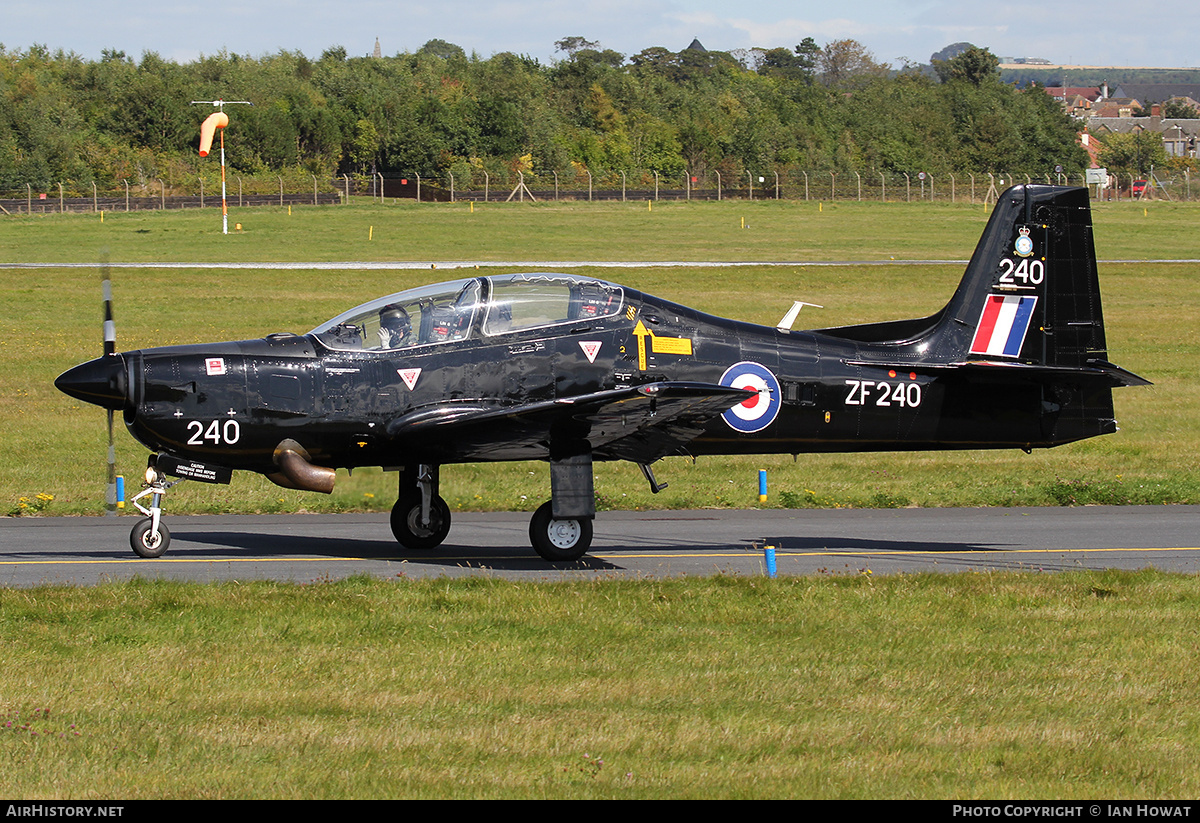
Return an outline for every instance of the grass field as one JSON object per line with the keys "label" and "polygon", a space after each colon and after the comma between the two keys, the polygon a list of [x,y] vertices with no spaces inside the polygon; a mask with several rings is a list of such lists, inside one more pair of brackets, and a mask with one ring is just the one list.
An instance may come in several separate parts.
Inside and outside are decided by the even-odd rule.
{"label": "grass field", "polygon": [[[217,211],[36,217],[0,221],[0,263],[96,262],[105,252],[113,262],[469,260],[962,260],[970,255],[988,214],[981,206],[782,202],[623,204],[416,204],[248,210],[230,215],[245,231],[222,237]],[[773,506],[1002,505],[1200,501],[1197,361],[1200,347],[1195,334],[1200,263],[1115,263],[1101,268],[1110,353],[1114,361],[1155,381],[1153,387],[1117,391],[1117,414],[1124,430],[1112,436],[1045,452],[841,455],[664,461],[657,471],[671,488],[651,496],[634,466],[604,465],[597,470],[600,508],[731,506],[757,505],[757,469],[768,469]],[[0,512],[97,513],[103,505],[104,413],[58,394],[53,376],[100,352],[98,277],[91,267],[7,269],[0,299],[0,427],[7,438],[0,459]],[[461,270],[357,270],[350,265],[340,270],[210,269],[119,269],[115,272],[119,346],[123,348],[256,337],[275,331],[303,331],[365,299],[422,283],[461,276]],[[828,326],[929,314],[943,304],[961,277],[961,264],[907,266],[649,267],[581,270],[727,316],[773,325],[795,298],[826,306],[805,310],[801,325]],[[169,513],[384,509],[394,500],[394,476],[361,470],[340,478],[333,497],[284,491],[259,478],[238,476],[230,488],[183,484],[168,498]],[[1095,211],[1101,259],[1195,259],[1198,206],[1100,204]],[[532,509],[549,494],[544,465],[447,466],[442,491],[454,509]],[[118,433],[120,472],[139,478],[146,458],[142,447]]]}
{"label": "grass field", "polygon": [[[874,576],[867,570],[850,577],[515,583],[478,579],[193,585],[144,580],[86,588],[0,589],[0,762],[0,795],[30,799],[199,798],[1194,798],[1199,794],[1200,712],[1196,702],[1198,577],[1145,572]],[[130,261],[422,260],[943,260],[968,258],[987,215],[980,207],[813,203],[520,206],[408,205],[233,212],[244,233],[222,238],[215,212],[27,218],[0,221],[0,263]],[[756,505],[756,469],[769,468],[773,505],[858,506],[1197,501],[1200,497],[1195,263],[1103,265],[1110,356],[1156,385],[1117,392],[1119,434],[1045,452],[783,457],[749,460],[668,461],[657,471],[672,487],[652,499],[635,468],[600,466],[597,484],[601,507]],[[103,504],[104,413],[56,393],[53,376],[100,351],[98,276],[92,269],[0,269],[0,502],[9,512],[97,513]],[[117,331],[121,348],[253,337],[280,330],[303,331],[363,299],[460,272],[364,271],[345,270],[117,269]],[[962,274],[957,265],[597,269],[594,274],[730,316],[774,324],[794,298],[827,306],[805,322],[825,326],[926,314],[942,305]],[[387,508],[394,498],[394,477],[363,471],[341,478],[334,497],[288,492],[250,477],[223,488],[184,483],[170,495],[167,512]],[[1104,204],[1096,209],[1099,255],[1108,259],[1195,259],[1199,209],[1157,204]],[[549,495],[544,466],[447,466],[442,490],[454,508],[531,509]],[[117,451],[125,475],[140,475],[145,451],[121,431]]]}
{"label": "grass field", "polygon": [[[222,236],[218,210],[32,216],[0,219],[0,261],[21,263],[54,262],[96,263],[105,248],[114,262],[229,262],[451,260],[510,261],[532,260],[807,261],[964,259],[971,255],[991,208],[963,204],[773,201],[487,204],[417,204],[407,201],[392,205],[356,202],[350,206],[230,209],[230,235]],[[1199,250],[1194,232],[1197,204],[1100,202],[1092,207],[1100,259],[1195,259]]]}
{"label": "grass field", "polygon": [[1200,709],[1195,700],[1200,659],[1194,633],[1200,578],[1114,572],[1037,575],[991,574],[779,579],[732,579],[517,584],[486,580],[426,581],[356,579],[303,586],[261,583],[209,586],[143,581],[85,589],[0,590],[0,640],[8,651],[0,676],[0,795],[24,798],[707,798],[1188,799],[1200,794]]}

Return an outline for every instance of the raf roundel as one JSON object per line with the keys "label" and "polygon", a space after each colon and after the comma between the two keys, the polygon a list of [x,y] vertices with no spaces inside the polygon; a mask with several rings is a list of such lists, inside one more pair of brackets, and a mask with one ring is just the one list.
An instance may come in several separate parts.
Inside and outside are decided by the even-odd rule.
{"label": "raf roundel", "polygon": [[755,390],[759,394],[734,406],[722,415],[726,423],[735,430],[744,433],[754,433],[766,428],[777,418],[781,405],[781,391],[779,382],[770,370],[756,362],[744,361],[729,367],[720,378],[720,385]]}

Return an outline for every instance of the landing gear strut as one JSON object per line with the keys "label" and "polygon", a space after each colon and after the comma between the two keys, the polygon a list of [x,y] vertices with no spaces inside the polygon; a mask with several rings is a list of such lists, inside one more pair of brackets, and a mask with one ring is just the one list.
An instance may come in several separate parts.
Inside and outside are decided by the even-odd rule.
{"label": "landing gear strut", "polygon": [[593,534],[592,521],[595,514],[595,502],[592,454],[586,442],[568,440],[554,443],[550,463],[552,500],[539,507],[530,521],[529,534],[531,545],[541,557],[552,562],[576,561],[589,550]]}

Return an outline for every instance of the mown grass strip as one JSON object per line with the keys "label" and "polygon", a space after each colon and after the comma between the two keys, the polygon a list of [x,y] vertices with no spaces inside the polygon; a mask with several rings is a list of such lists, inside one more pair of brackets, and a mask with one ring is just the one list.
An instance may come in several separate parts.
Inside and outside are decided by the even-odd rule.
{"label": "mown grass strip", "polygon": [[476,579],[389,582],[357,578],[334,583],[193,585],[145,580],[95,587],[0,590],[0,639],[9,651],[0,675],[1,794],[28,798],[249,797],[705,798],[712,797],[1179,798],[1196,796],[1200,712],[1194,700],[1200,654],[1192,629],[1200,595],[1200,579],[1146,571],[1043,575],[990,574],[777,579],[747,578],[535,584]]}

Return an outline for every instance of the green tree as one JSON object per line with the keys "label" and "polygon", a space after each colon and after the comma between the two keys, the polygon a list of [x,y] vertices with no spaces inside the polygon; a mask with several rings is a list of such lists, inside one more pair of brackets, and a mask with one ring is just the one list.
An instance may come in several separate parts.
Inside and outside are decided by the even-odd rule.
{"label": "green tree", "polygon": [[418,52],[418,55],[428,55],[438,57],[445,60],[456,58],[466,59],[465,51],[459,46],[440,39],[433,39],[426,42]]}
{"label": "green tree", "polygon": [[886,66],[876,62],[872,53],[856,40],[844,39],[828,43],[816,56],[822,81],[828,86],[839,88],[855,85],[874,78],[885,76],[887,71]]}
{"label": "green tree", "polygon": [[1177,98],[1168,101],[1163,105],[1162,112],[1162,117],[1168,119],[1195,119],[1200,118],[1200,113],[1195,106],[1183,99]]}
{"label": "green tree", "polygon": [[934,70],[943,83],[960,81],[979,86],[987,82],[999,79],[998,71],[999,59],[985,48],[971,46],[950,59],[933,61]]}
{"label": "green tree", "polygon": [[597,41],[590,41],[581,36],[569,36],[555,42],[555,50],[566,53],[568,57],[572,57],[578,52],[582,50],[594,50],[601,44]]}
{"label": "green tree", "polygon": [[1113,134],[1105,136],[1101,141],[1103,147],[1099,155],[1102,165],[1112,172],[1144,178],[1149,174],[1152,168],[1161,168],[1166,166],[1169,159],[1165,151],[1160,135],[1155,132],[1140,130],[1124,134]]}

